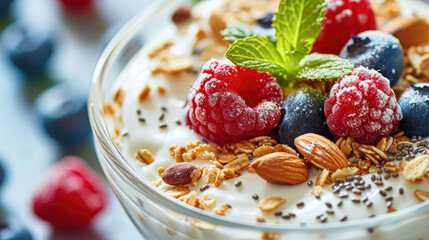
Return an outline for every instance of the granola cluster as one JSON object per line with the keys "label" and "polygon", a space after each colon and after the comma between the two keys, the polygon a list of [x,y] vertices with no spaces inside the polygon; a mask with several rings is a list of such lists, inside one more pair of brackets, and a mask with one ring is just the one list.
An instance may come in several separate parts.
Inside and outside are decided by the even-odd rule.
{"label": "granola cluster", "polygon": [[202,167],[202,180],[207,184],[213,184],[217,187],[220,186],[223,180],[235,178],[240,175],[243,171],[247,170],[253,172],[249,167],[250,161],[254,158],[260,157],[275,152],[286,152],[294,155],[298,155],[296,151],[287,145],[280,144],[274,139],[268,136],[261,136],[247,140],[225,145],[222,147],[200,142],[201,141],[190,141],[184,146],[174,145],[169,148],[171,156],[178,162],[189,162],[197,159],[210,161],[213,165],[209,167]]}

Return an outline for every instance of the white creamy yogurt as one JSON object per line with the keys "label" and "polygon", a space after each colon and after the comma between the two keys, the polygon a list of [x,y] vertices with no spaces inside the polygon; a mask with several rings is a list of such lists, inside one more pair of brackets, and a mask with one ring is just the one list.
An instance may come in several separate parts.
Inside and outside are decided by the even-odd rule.
{"label": "white creamy yogurt", "polygon": [[[268,183],[256,174],[245,171],[241,176],[228,180],[223,181],[219,187],[211,186],[202,193],[199,189],[205,184],[202,180],[194,187],[190,186],[191,190],[197,192],[197,196],[208,195],[216,199],[216,207],[224,203],[233,206],[224,217],[242,219],[254,222],[256,217],[264,217],[268,223],[278,219],[279,223],[316,223],[321,221],[315,217],[321,214],[327,215],[328,222],[338,222],[347,215],[347,221],[387,213],[386,198],[393,197],[393,208],[400,210],[419,202],[413,194],[414,190],[419,189],[429,191],[429,183],[427,179],[417,183],[406,182],[401,176],[384,180],[384,186],[376,186],[371,180],[371,173],[362,177],[366,186],[369,182],[372,188],[362,191],[362,195],[356,195],[349,191],[343,189],[340,194],[348,194],[347,198],[340,199],[338,194],[334,194],[330,184],[323,188],[323,193],[320,199],[316,199],[311,193],[314,186],[310,187],[306,183],[295,185],[278,185]],[[147,46],[126,66],[114,86],[113,92],[120,88],[126,91],[122,106],[118,113],[122,118],[122,132],[128,132],[127,136],[121,138],[119,146],[122,152],[127,159],[146,180],[152,181],[160,179],[157,170],[160,166],[165,168],[176,162],[169,154],[169,146],[174,145],[184,145],[189,141],[198,140],[202,138],[186,126],[184,117],[186,113],[184,107],[186,97],[190,87],[194,82],[197,76],[192,73],[184,73],[179,76],[171,77],[162,74],[151,75],[150,70],[156,63],[148,58],[147,54],[156,43]],[[194,23],[186,35],[177,34],[170,29],[163,34],[163,39],[171,39],[175,42],[170,51],[180,56],[192,56],[197,63],[199,56],[193,56],[191,44],[196,26]],[[292,213],[296,216],[289,219],[283,219],[273,213],[265,214],[258,209],[258,202],[262,199],[273,196],[280,196],[288,201],[277,209],[285,214]],[[153,153],[155,160],[152,164],[146,165],[136,160],[136,153],[142,148],[147,149]],[[147,83],[152,89],[149,98],[142,103],[137,102],[139,94]],[[212,165],[209,161],[197,160],[191,163],[200,167]],[[315,181],[318,171],[311,168],[309,180]],[[158,94],[156,90],[158,86],[163,86],[167,89],[164,95]],[[161,114],[165,114],[163,122],[167,124],[167,128],[159,128]],[[137,109],[141,109],[141,117],[145,118],[145,123],[138,120]],[[235,187],[234,182],[238,180],[242,182],[241,186]],[[161,189],[172,187],[162,182]],[[297,202],[304,202],[304,207],[297,207]],[[251,196],[256,193],[260,200],[255,200]],[[387,193],[386,197],[380,194],[380,189]],[[206,45],[210,46],[212,40],[206,40]],[[352,202],[352,199],[360,199],[360,203]],[[404,189],[404,194],[399,193],[400,188]],[[181,125],[176,124],[177,119],[181,121]],[[390,191],[384,190],[388,187],[393,187]],[[373,203],[371,207],[366,206],[369,202]],[[167,111],[163,111],[160,107],[166,107]],[[332,208],[327,207],[327,202],[331,204]],[[332,209],[333,214],[325,212]],[[361,202],[367,198],[366,204]],[[337,206],[341,200],[343,205]],[[177,199],[178,204],[183,204]],[[207,213],[212,214],[210,209]],[[213,56],[219,58],[224,56]]]}

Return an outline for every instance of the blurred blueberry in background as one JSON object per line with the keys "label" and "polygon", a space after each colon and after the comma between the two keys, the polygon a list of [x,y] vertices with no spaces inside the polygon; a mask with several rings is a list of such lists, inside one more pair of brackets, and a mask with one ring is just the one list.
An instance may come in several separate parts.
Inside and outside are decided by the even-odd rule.
{"label": "blurred blueberry in background", "polygon": [[12,216],[8,216],[0,220],[0,239],[3,240],[33,240],[32,236],[28,230],[16,219],[15,220]]}
{"label": "blurred blueberry in background", "polygon": [[4,49],[10,60],[14,65],[26,75],[31,77],[43,74],[45,71],[49,60],[53,52],[53,42],[48,32],[28,28],[19,22],[14,22],[7,27],[3,32],[2,37],[2,42]]}
{"label": "blurred blueberry in background", "polygon": [[35,101],[35,109],[42,123],[44,129],[49,136],[56,141],[63,147],[73,147],[85,142],[90,134],[90,127],[87,110],[86,100],[85,96],[82,96],[75,91],[69,86],[65,84],[58,84],[46,90],[39,95]]}
{"label": "blurred blueberry in background", "polygon": [[10,7],[13,1],[14,0],[0,0],[0,18],[8,14]]}
{"label": "blurred blueberry in background", "polygon": [[6,174],[6,172],[3,161],[2,160],[1,158],[0,161],[0,187],[2,186],[5,180]]}

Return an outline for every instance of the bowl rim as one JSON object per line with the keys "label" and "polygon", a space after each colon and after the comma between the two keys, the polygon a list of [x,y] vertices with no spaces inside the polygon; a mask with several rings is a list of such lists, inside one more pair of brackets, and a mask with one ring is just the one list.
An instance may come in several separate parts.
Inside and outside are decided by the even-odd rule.
{"label": "bowl rim", "polygon": [[178,0],[160,0],[152,4],[125,24],[109,43],[103,52],[95,68],[90,88],[88,104],[89,117],[94,137],[95,145],[101,147],[101,153],[106,158],[113,161],[107,161],[108,166],[120,174],[121,179],[147,198],[161,207],[185,216],[216,225],[232,228],[239,228],[249,230],[269,232],[277,232],[281,233],[294,231],[298,232],[302,231],[320,233],[331,233],[335,231],[358,230],[380,226],[406,219],[423,212],[429,210],[429,201],[422,202],[406,208],[387,214],[378,215],[372,218],[362,218],[343,222],[301,224],[297,223],[280,223],[282,224],[253,222],[246,220],[233,218],[226,216],[219,216],[177,201],[154,187],[150,182],[142,177],[128,162],[114,142],[109,133],[106,121],[104,121],[103,107],[104,103],[104,77],[108,74],[111,67],[121,51],[131,39],[150,18],[161,12],[166,8],[173,4],[177,4]]}

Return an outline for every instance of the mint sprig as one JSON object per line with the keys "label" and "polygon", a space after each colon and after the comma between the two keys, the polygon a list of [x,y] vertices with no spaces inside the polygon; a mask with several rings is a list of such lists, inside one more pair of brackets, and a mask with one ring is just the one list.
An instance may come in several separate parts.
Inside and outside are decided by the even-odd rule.
{"label": "mint sprig", "polygon": [[273,26],[276,31],[275,37],[276,41],[266,36],[258,36],[252,31],[236,26],[229,26],[222,33],[228,41],[233,41],[225,56],[235,64],[247,68],[251,68],[261,71],[265,71],[276,77],[279,84],[284,87],[293,87],[298,80],[317,80],[337,78],[350,73],[353,66],[348,60],[342,59],[334,55],[314,54],[308,55],[321,30],[321,25],[324,18],[325,10],[327,5],[325,0],[281,0],[278,11],[273,20]]}

